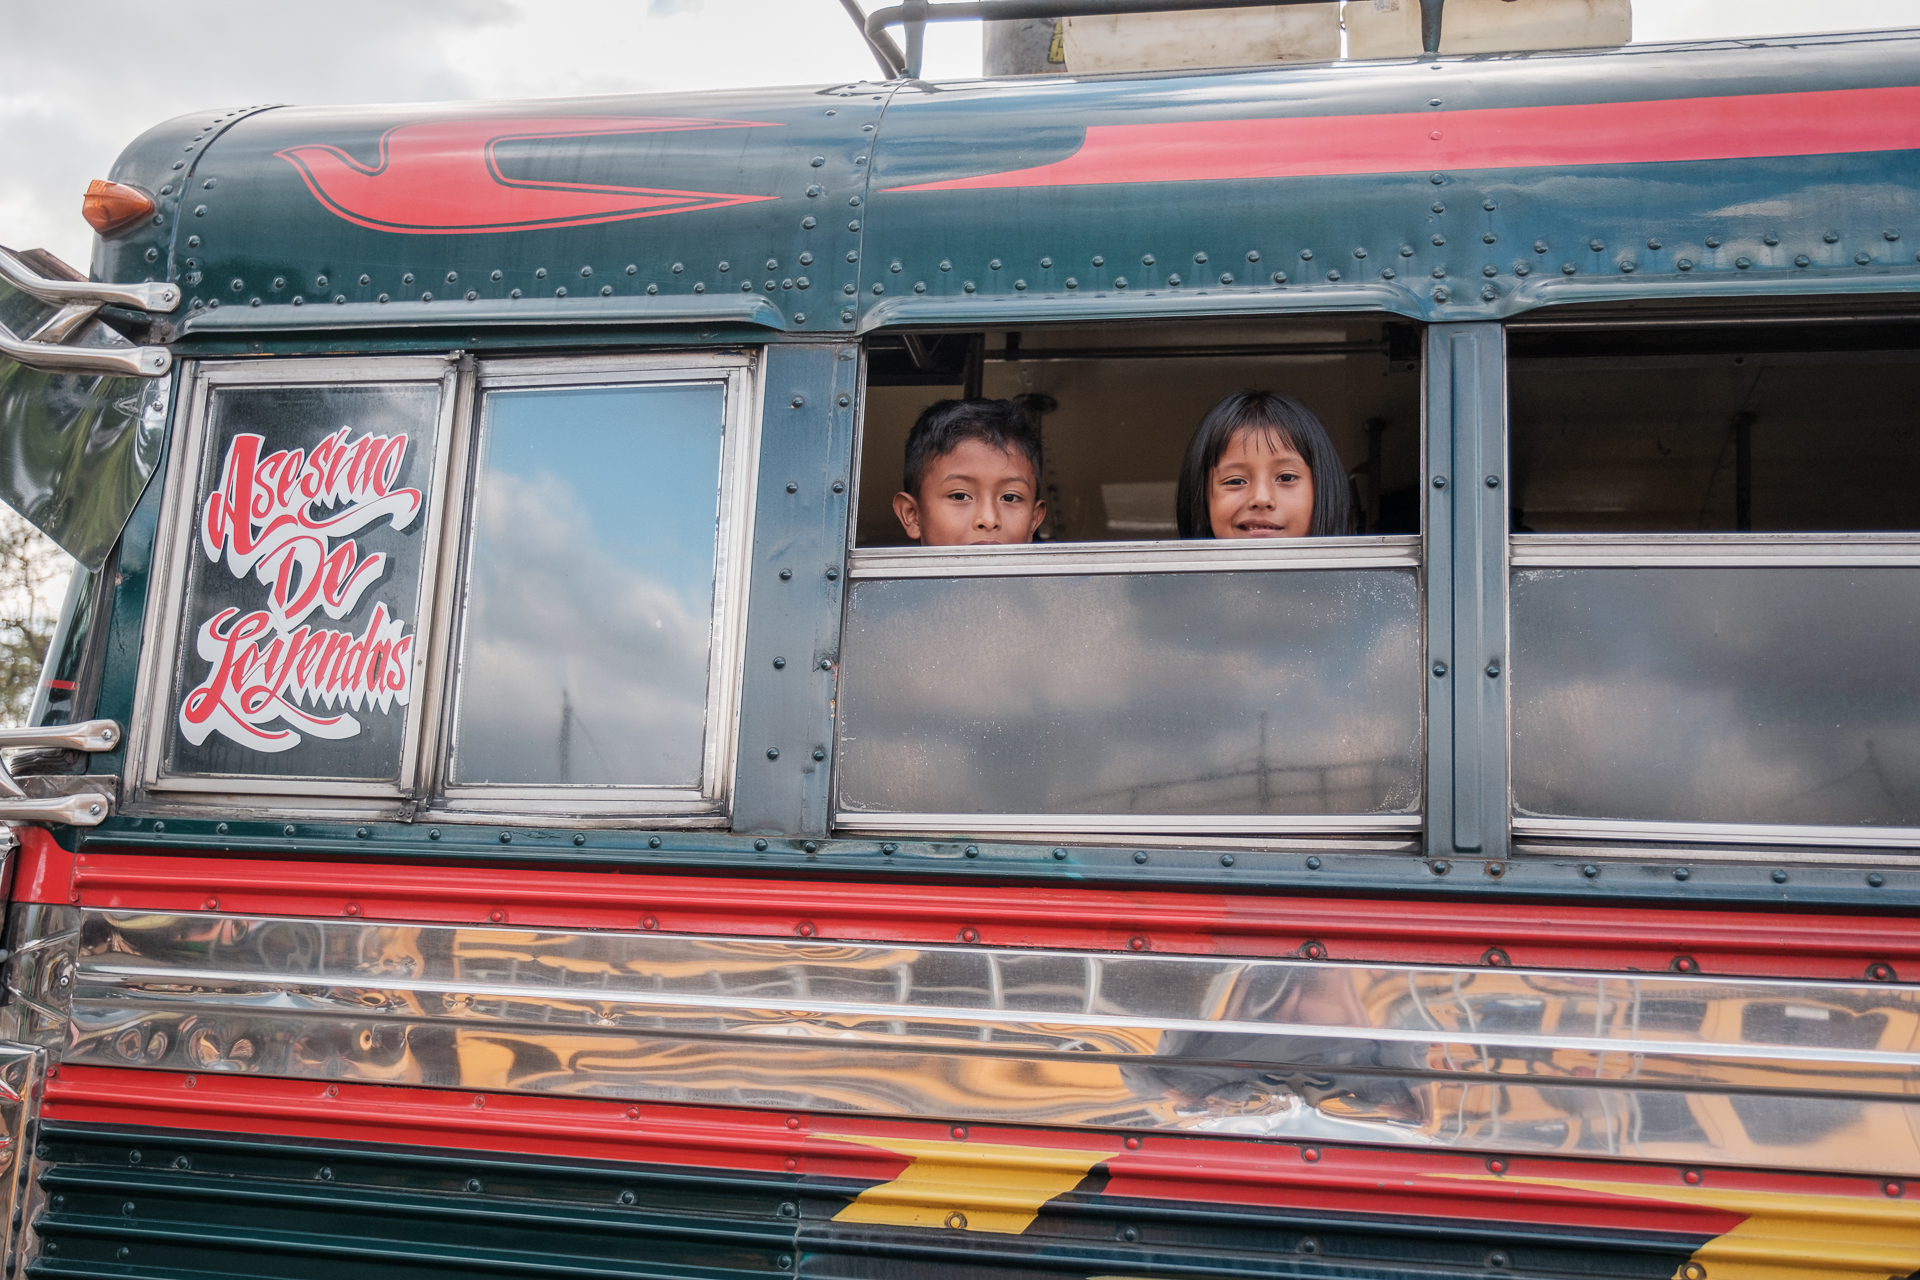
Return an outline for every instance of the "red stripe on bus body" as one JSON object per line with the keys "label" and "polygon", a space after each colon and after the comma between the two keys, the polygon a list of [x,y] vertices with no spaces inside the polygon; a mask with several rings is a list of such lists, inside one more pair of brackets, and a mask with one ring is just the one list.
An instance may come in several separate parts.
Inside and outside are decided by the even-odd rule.
{"label": "red stripe on bus body", "polygon": [[1393,963],[1480,964],[1491,947],[1521,967],[1664,970],[1683,955],[1705,973],[1858,981],[1872,962],[1920,969],[1920,918],[1484,901],[1400,900],[1140,890],[1040,884],[992,885],[793,880],[625,871],[352,863],[62,851],[43,828],[23,828],[18,898],[106,909],[347,918],[364,920],[781,937],[1259,956],[1297,955],[1316,942],[1329,959]]}
{"label": "red stripe on bus body", "polygon": [[[870,1119],[858,1116],[624,1102],[619,1100],[461,1091],[418,1087],[64,1065],[48,1081],[42,1117],[50,1123],[86,1124],[651,1165],[880,1183],[897,1180],[930,1141],[963,1153],[991,1179],[996,1160],[1017,1167],[1020,1150],[1095,1153],[1109,1176],[1101,1195],[1138,1199],[1358,1215],[1386,1213],[1554,1228],[1711,1237],[1727,1232],[1744,1218],[1720,1208],[1649,1199],[1650,1186],[1683,1185],[1680,1167],[1547,1158],[1507,1158],[1504,1178],[1491,1178],[1483,1155],[1403,1148],[1314,1146],[1230,1137],[1079,1132],[969,1125],[960,1140],[946,1122]],[[1791,1194],[1854,1195],[1871,1202],[1883,1195],[1874,1179],[1715,1170],[1716,1184]],[[1590,1189],[1594,1182],[1621,1184],[1619,1193]],[[1551,1186],[1551,1180],[1586,1182],[1586,1187]]]}
{"label": "red stripe on bus body", "polygon": [[1895,87],[1622,102],[1338,116],[1314,116],[1089,126],[1081,149],[1063,160],[1038,167],[890,188],[899,192],[1367,175],[1426,171],[1540,168],[1824,155],[1920,148],[1920,86]]}

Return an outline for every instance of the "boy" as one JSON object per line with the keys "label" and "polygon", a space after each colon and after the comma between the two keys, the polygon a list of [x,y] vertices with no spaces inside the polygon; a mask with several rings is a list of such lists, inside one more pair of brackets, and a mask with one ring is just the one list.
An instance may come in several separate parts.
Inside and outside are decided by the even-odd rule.
{"label": "boy", "polygon": [[1041,461],[1040,441],[1021,409],[1006,399],[942,400],[926,408],[914,425],[906,442],[904,489],[893,498],[893,508],[909,538],[925,546],[984,545],[1029,543],[1047,514],[1037,492]]}

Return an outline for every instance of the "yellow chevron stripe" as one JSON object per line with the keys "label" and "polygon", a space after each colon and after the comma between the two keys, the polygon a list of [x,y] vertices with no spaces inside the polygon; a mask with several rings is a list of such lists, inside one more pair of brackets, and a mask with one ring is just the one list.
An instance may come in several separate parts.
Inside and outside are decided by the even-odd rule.
{"label": "yellow chevron stripe", "polygon": [[1920,1271],[1920,1201],[1763,1192],[1517,1176],[1453,1175],[1469,1180],[1520,1182],[1673,1203],[1690,1204],[1745,1215],[1744,1222],[1695,1250],[1692,1264],[1676,1270],[1675,1280],[1886,1280]]}
{"label": "yellow chevron stripe", "polygon": [[1110,1153],[1096,1150],[1069,1150],[972,1142],[869,1137],[832,1133],[834,1140],[861,1144],[911,1157],[911,1163],[892,1181],[866,1189],[833,1219],[837,1222],[946,1228],[1019,1235],[1031,1224],[1047,1201],[1072,1189]]}

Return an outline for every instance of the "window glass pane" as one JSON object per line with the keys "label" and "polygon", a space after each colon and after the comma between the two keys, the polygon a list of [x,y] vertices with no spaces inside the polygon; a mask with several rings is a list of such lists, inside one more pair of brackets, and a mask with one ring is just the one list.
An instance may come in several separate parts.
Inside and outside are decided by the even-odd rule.
{"label": "window glass pane", "polygon": [[416,649],[421,575],[440,396],[437,383],[215,387],[194,513],[183,631],[164,766],[172,774],[260,775],[398,783]]}
{"label": "window glass pane", "polygon": [[454,784],[698,786],[702,780],[725,388],[721,382],[495,390],[484,397],[457,701],[452,777]]}
{"label": "window glass pane", "polygon": [[856,581],[852,586],[844,647],[838,795],[841,813],[942,813],[1238,815],[1414,814],[1421,798],[1422,679],[1419,658],[1419,590],[1414,570],[1264,571]]}
{"label": "window glass pane", "polygon": [[1920,568],[1766,567],[1759,568],[1517,570],[1512,578],[1513,786],[1521,815],[1728,823],[1920,825],[1920,667],[1912,658],[1920,631]]}

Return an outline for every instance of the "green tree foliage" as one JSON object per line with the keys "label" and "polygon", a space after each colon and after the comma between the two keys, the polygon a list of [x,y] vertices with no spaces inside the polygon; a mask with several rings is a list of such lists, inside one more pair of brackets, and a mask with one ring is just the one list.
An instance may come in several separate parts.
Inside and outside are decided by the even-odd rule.
{"label": "green tree foliage", "polygon": [[35,690],[56,624],[57,613],[74,562],[9,508],[0,507],[0,723],[15,725],[23,723],[33,703]]}

